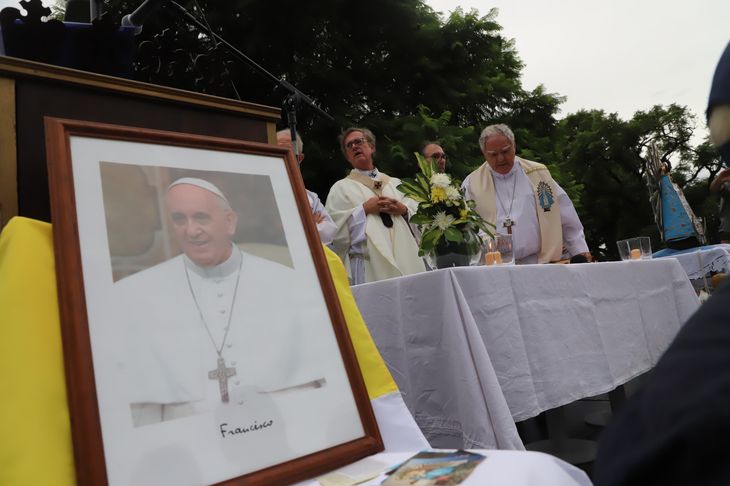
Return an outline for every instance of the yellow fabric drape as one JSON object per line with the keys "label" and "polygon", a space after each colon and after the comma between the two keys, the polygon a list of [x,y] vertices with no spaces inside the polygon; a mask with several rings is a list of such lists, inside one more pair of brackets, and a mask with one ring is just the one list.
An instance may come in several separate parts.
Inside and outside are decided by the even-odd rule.
{"label": "yellow fabric drape", "polygon": [[328,264],[343,312],[368,393],[370,400],[389,393],[399,391],[372,339],[358,308],[350,288],[345,269],[338,255],[324,246]]}
{"label": "yellow fabric drape", "polygon": [[[18,217],[11,220],[0,235],[0,486],[47,485],[62,486],[75,484],[75,477],[64,373],[51,224]],[[345,270],[338,256],[325,247],[326,256],[370,399],[397,391],[397,387],[379,353],[360,314],[349,286]]]}
{"label": "yellow fabric drape", "polygon": [[13,218],[0,234],[0,485],[61,485],[75,485],[75,477],[67,402],[57,297],[51,224],[24,218]]}

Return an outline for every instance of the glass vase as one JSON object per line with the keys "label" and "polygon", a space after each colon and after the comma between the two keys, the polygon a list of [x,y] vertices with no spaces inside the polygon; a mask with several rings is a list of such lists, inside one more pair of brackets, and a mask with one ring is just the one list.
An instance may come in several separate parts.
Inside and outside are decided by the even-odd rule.
{"label": "glass vase", "polygon": [[479,264],[481,258],[482,248],[481,243],[476,236],[471,233],[464,233],[465,238],[464,241],[458,243],[447,241],[444,237],[428,255],[429,265],[433,268],[438,269],[454,267],[475,265]]}

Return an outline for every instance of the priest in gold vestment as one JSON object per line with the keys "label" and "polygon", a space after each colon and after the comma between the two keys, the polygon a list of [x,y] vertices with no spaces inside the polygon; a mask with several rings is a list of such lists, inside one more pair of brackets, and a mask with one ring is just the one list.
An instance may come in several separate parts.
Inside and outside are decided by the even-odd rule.
{"label": "priest in gold vestment", "polygon": [[482,132],[479,141],[486,162],[467,176],[462,185],[466,198],[476,201],[476,209],[485,220],[496,225],[496,233],[512,234],[515,263],[520,264],[558,262],[564,257],[584,256],[589,262],[591,257],[586,243],[582,224],[568,195],[552,178],[546,166],[516,156],[516,147],[513,131],[503,123],[486,127]]}

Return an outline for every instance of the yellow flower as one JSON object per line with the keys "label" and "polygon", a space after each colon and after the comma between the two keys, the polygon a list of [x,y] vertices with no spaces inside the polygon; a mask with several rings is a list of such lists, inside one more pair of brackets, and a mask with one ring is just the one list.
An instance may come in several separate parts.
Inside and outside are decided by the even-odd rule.
{"label": "yellow flower", "polygon": [[469,212],[467,209],[461,209],[459,213],[461,219],[464,219],[468,216]]}
{"label": "yellow flower", "polygon": [[446,201],[447,199],[446,192],[443,188],[434,186],[431,190],[431,198],[432,202],[436,203]]}

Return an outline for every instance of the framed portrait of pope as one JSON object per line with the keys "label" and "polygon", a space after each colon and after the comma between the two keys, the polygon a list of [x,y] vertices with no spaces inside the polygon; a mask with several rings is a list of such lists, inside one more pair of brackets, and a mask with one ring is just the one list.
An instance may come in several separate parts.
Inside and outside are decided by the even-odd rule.
{"label": "framed portrait of pope", "polygon": [[78,481],[84,484],[268,484],[304,479],[382,450],[382,444],[328,270],[296,163],[287,150],[272,145],[71,120],[45,119],[52,215],[67,383]]}

